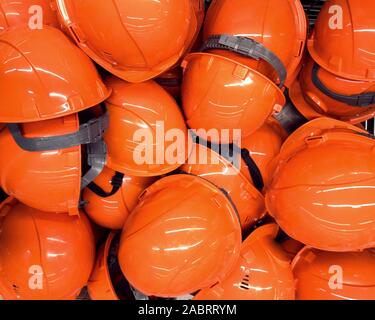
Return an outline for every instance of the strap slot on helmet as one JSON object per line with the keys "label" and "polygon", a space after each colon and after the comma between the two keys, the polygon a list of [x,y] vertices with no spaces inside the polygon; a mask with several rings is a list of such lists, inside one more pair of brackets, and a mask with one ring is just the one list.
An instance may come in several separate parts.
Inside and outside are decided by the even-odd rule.
{"label": "strap slot on helmet", "polygon": [[202,51],[213,49],[217,49],[228,50],[244,56],[258,60],[262,59],[267,62],[275,69],[278,74],[280,82],[279,87],[282,88],[285,83],[287,75],[286,69],[283,63],[273,52],[268,49],[262,44],[254,40],[245,37],[235,36],[223,34],[224,35],[216,35],[210,36],[203,46],[201,50]]}
{"label": "strap slot on helmet", "polygon": [[348,95],[341,94],[334,92],[325,86],[319,78],[318,73],[320,69],[319,65],[315,63],[312,70],[312,81],[315,86],[323,93],[327,96],[337,101],[342,102],[348,105],[355,107],[368,107],[371,105],[375,104],[375,92],[364,93],[360,94]]}

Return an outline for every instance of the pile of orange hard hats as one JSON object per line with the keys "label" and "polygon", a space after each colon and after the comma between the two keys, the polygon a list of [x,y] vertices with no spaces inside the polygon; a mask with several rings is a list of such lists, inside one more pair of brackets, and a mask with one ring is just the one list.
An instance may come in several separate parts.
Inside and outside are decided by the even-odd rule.
{"label": "pile of orange hard hats", "polygon": [[373,0],[327,0],[309,36],[308,21],[301,0],[212,0],[209,6],[206,0],[18,0],[0,0],[0,261],[0,300],[154,300],[173,299],[218,300],[375,299],[375,139],[361,123],[375,116],[375,25]]}

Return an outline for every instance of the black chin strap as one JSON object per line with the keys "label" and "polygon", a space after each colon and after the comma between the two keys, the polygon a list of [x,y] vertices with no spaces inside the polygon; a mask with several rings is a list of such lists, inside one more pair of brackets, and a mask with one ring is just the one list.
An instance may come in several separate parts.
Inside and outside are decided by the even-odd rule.
{"label": "black chin strap", "polygon": [[[236,154],[238,155],[241,151],[241,158],[245,163],[247,167],[251,177],[254,185],[257,190],[262,191],[264,187],[264,181],[261,172],[256,163],[252,158],[250,153],[246,148],[241,149],[235,144],[233,143],[228,145],[230,149],[232,154]],[[220,154],[220,145],[214,144],[205,140],[206,147],[217,152]],[[200,144],[200,139],[197,135],[195,143]],[[234,165],[238,170],[240,163],[238,163],[238,166]],[[230,161],[227,157],[226,160]]]}
{"label": "black chin strap", "polygon": [[261,173],[257,165],[253,159],[252,158],[249,151],[248,150],[243,148],[242,150],[241,148],[241,156],[248,168],[250,175],[257,190],[262,191],[264,187],[264,181]]}
{"label": "black chin strap", "polygon": [[118,172],[116,172],[114,176],[113,176],[111,180],[112,190],[109,192],[104,191],[102,188],[93,182],[91,182],[88,186],[89,189],[97,195],[102,198],[107,198],[112,196],[116,194],[120,189],[123,183],[124,175],[125,174]]}
{"label": "black chin strap", "polygon": [[202,47],[201,51],[216,49],[228,50],[241,55],[254,59],[258,60],[262,59],[271,65],[277,73],[280,81],[279,87],[281,88],[284,86],[287,76],[287,71],[282,61],[271,51],[262,44],[252,39],[244,37],[224,34],[220,35],[214,35],[209,37]]}
{"label": "black chin strap", "polygon": [[[290,100],[291,99],[288,99],[288,101],[284,106],[281,112],[275,113],[273,116],[287,133],[290,134],[292,133],[300,127],[308,122],[308,121],[297,109]],[[289,98],[289,97],[288,90],[285,90],[288,97]]]}
{"label": "black chin strap", "polygon": [[375,104],[375,92],[364,93],[362,94],[347,95],[341,94],[334,92],[325,86],[318,76],[318,73],[320,69],[319,65],[315,63],[312,70],[312,81],[316,88],[318,89],[327,96],[335,100],[346,104],[350,106],[357,107],[368,107]]}

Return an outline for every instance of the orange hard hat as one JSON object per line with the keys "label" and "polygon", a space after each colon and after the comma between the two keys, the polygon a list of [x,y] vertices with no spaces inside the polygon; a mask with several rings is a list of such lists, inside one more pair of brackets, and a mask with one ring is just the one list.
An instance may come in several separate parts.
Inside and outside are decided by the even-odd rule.
{"label": "orange hard hat", "polygon": [[90,218],[97,224],[108,229],[122,229],[130,213],[135,207],[138,201],[138,196],[155,180],[151,178],[130,177],[105,167],[101,174],[91,183],[87,187],[84,191],[82,198],[86,202],[85,211]]}
{"label": "orange hard hat", "polygon": [[323,69],[308,56],[307,63],[302,70],[298,81],[293,84],[289,91],[290,97],[297,108],[307,119],[313,119],[324,115],[355,124],[365,121],[375,116],[375,82],[352,80],[346,79],[335,75]]}
{"label": "orange hard hat", "polygon": [[[41,211],[78,214],[78,209],[81,190],[94,180],[104,167],[106,155],[106,149],[104,143],[100,140],[108,124],[108,119],[106,115],[90,120],[86,123],[80,125],[77,114],[60,118],[24,124],[25,125],[9,124],[0,131],[0,185],[8,195],[13,196],[27,205]],[[83,174],[81,166],[87,160],[91,168]],[[86,157],[81,156],[82,146],[85,146]]]}
{"label": "orange hard hat", "polygon": [[226,277],[238,259],[241,245],[241,228],[238,216],[231,202],[224,192],[208,181],[197,176],[180,174],[166,177],[158,181],[146,190],[137,206],[127,221],[120,240],[119,261],[122,271],[131,285],[141,292],[149,296],[168,297],[182,296],[212,285]]}
{"label": "orange hard hat", "polygon": [[10,29],[0,35],[0,94],[2,98],[2,107],[0,111],[0,122],[17,123],[31,122],[55,118],[75,113],[96,105],[105,100],[110,93],[101,80],[92,62],[74,45],[70,42],[62,32],[57,29],[46,26],[39,30],[32,30],[25,26]]}
{"label": "orange hard hat", "polygon": [[[234,129],[241,129],[242,138],[248,136],[259,128],[273,112],[280,110],[285,103],[285,98],[281,90],[272,82],[263,75],[248,67],[224,56],[208,53],[192,53],[186,57],[183,63],[184,73],[182,88],[182,96],[183,108],[188,126],[194,129],[203,129],[207,132],[213,129],[222,130],[230,130],[228,139],[209,139],[215,143],[223,143],[234,142]],[[257,99],[254,97],[262,97]]]}
{"label": "orange hard hat", "polygon": [[308,42],[308,48],[311,55],[315,62],[328,71],[337,76],[353,80],[370,81],[375,81],[375,58],[373,53],[375,50],[375,21],[373,15],[375,8],[375,2],[372,0],[328,0],[324,5],[320,12],[312,35]]}
{"label": "orange hard hat", "polygon": [[252,232],[248,238],[243,243],[241,249],[240,257],[237,264],[228,277],[212,287],[202,290],[195,296],[194,300],[294,300],[295,294],[294,279],[289,259],[285,254],[282,249],[274,240],[278,232],[278,226],[275,224],[270,224],[260,227]]}
{"label": "orange hard hat", "polygon": [[54,9],[54,2],[51,0],[24,0],[20,1],[8,0],[0,0],[0,32],[4,31],[10,27],[21,25],[27,25],[33,28],[39,27],[37,24],[39,18],[43,25],[47,25],[55,27],[59,27],[59,23],[57,17],[56,12]]}
{"label": "orange hard hat", "polygon": [[266,196],[266,205],[268,212],[272,215],[283,230],[291,237],[307,245],[320,249],[330,251],[353,251],[360,250],[375,246],[375,205],[373,199],[375,195],[375,162],[373,161],[375,149],[375,140],[366,131],[346,123],[326,118],[320,118],[312,121],[303,126],[290,136],[284,144],[279,155],[272,165],[273,179]]}
{"label": "orange hard hat", "polygon": [[[183,115],[175,101],[165,90],[153,81],[136,84],[132,84],[111,76],[106,83],[114,92],[106,102],[109,115],[109,128],[105,135],[105,140],[108,146],[108,154],[107,167],[131,176],[156,176],[165,174],[175,170],[184,163],[189,154],[187,150],[189,138]],[[181,135],[177,141],[167,141],[167,134],[177,132]],[[175,146],[178,153],[168,157],[168,150],[172,150]]]}
{"label": "orange hard hat", "polygon": [[287,137],[287,133],[277,121],[271,117],[267,121],[264,125],[249,136],[243,139],[242,138],[241,146],[243,149],[248,151],[258,168],[262,176],[264,186],[268,185],[272,177],[272,173],[269,167],[270,162],[279,154],[282,145]]}
{"label": "orange hard hat", "polygon": [[203,19],[203,0],[182,0],[176,1],[162,0],[158,1],[148,0],[141,1],[137,0],[120,0],[113,2],[98,0],[57,0],[57,4],[64,23],[69,29],[74,39],[81,49],[96,62],[111,73],[125,80],[132,82],[140,82],[148,80],[157,76],[175,65],[191,44],[199,30]]}
{"label": "orange hard hat", "polygon": [[375,251],[372,249],[359,252],[347,252],[343,253],[327,252],[305,247],[295,258],[292,265],[295,278],[296,278],[296,298],[299,300],[375,300],[375,276],[373,271],[375,270]]}
{"label": "orange hard hat", "polygon": [[231,35],[239,38],[239,36],[251,39],[260,45],[265,47],[265,52],[269,51],[278,58],[286,70],[286,78],[282,80],[275,67],[271,64],[263,57],[257,59],[241,56],[231,52],[223,51],[219,43],[210,50],[215,50],[219,53],[242,63],[259,72],[271,79],[275,82],[280,81],[287,83],[292,83],[294,79],[288,77],[291,75],[295,76],[302,60],[307,34],[307,27],[306,16],[302,5],[299,0],[266,0],[262,1],[252,0],[214,0],[209,9],[204,26],[204,32],[203,36],[205,40],[212,41],[214,36],[221,35]]}
{"label": "orange hard hat", "polygon": [[187,163],[180,168],[183,172],[199,176],[209,181],[226,192],[231,199],[237,210],[239,215],[241,224],[243,231],[247,230],[265,215],[265,209],[264,198],[260,191],[253,185],[251,176],[252,170],[257,170],[252,167],[247,167],[245,163],[236,165],[235,161],[231,162],[223,156],[203,145],[199,144],[195,144],[195,146],[187,161]]}
{"label": "orange hard hat", "polygon": [[[182,93],[183,108],[186,116],[188,125],[192,128],[209,130],[214,129],[241,129],[242,137],[247,137],[261,126],[272,113],[280,111],[285,102],[285,98],[281,89],[286,81],[290,84],[293,79],[287,77],[289,72],[295,77],[301,61],[306,35],[306,20],[303,8],[299,1],[283,0],[280,6],[280,1],[230,0],[217,0],[212,3],[209,9],[205,23],[204,34],[205,42],[200,53],[194,53],[187,56],[183,62],[184,74]],[[233,136],[229,136],[229,142],[233,141]],[[275,83],[278,79],[279,88]],[[228,142],[212,140],[214,142]]]}
{"label": "orange hard hat", "polygon": [[87,282],[94,263],[95,253],[95,245],[90,223],[82,212],[79,217],[71,217],[67,215],[49,214],[28,207],[13,198],[9,198],[1,204],[0,211],[1,220],[0,235],[0,294],[4,299],[39,300],[75,299]]}

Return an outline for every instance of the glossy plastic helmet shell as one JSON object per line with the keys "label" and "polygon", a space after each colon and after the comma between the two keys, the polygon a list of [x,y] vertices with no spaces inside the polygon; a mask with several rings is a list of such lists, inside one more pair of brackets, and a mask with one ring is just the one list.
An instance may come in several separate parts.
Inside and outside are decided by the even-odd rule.
{"label": "glossy plastic helmet shell", "polygon": [[[224,34],[246,37],[254,40],[262,44],[269,50],[273,52],[283,63],[287,71],[287,76],[286,83],[289,84],[293,82],[302,59],[307,35],[307,27],[306,16],[302,6],[299,0],[266,0],[262,1],[252,0],[214,0],[209,8],[204,26],[204,40],[207,40],[210,36]],[[270,78],[277,82],[278,76],[273,68],[268,63],[261,59],[259,60],[244,58],[238,55],[220,50],[217,52],[244,64]]]}
{"label": "glossy plastic helmet shell", "polygon": [[[1,186],[7,194],[13,196],[27,205],[45,212],[78,213],[81,179],[81,146],[52,151],[38,152],[30,152],[21,148],[16,142],[6,126],[0,133],[0,145],[3,148],[0,154],[0,168]],[[79,127],[78,115],[72,115],[67,117],[39,122],[26,124],[22,125],[24,134],[28,138],[44,136],[58,135],[71,133],[77,131]]]}
{"label": "glossy plastic helmet shell", "polygon": [[59,12],[65,25],[70,31],[74,39],[81,49],[96,62],[111,73],[129,82],[142,82],[153,78],[174,66],[191,45],[200,28],[203,10],[203,0],[159,1],[119,0],[112,2],[100,0],[57,0]]}
{"label": "glossy plastic helmet shell", "polygon": [[[231,130],[240,129],[242,138],[247,137],[263,125],[268,117],[274,112],[279,112],[285,104],[285,100],[282,89],[285,84],[290,85],[296,76],[301,62],[306,37],[307,25],[302,5],[299,1],[287,0],[278,1],[270,0],[265,1],[247,0],[216,0],[211,5],[208,11],[204,26],[204,44],[201,53],[194,53],[187,56],[183,61],[184,75],[182,91],[183,108],[187,119],[188,126],[194,129],[217,130]],[[216,143],[227,143],[233,141],[233,136],[229,136],[229,141],[212,141]]]}
{"label": "glossy plastic helmet shell", "polygon": [[[81,124],[77,114],[44,121],[21,124],[8,124],[0,129],[0,187],[9,195],[14,197],[25,204],[38,210],[54,213],[68,213],[74,215],[79,214],[80,196],[81,190],[99,174],[104,166],[106,154],[106,149],[104,143],[101,139],[106,127],[108,117],[104,115]],[[88,166],[82,169],[87,160]]]}
{"label": "glossy plastic helmet shell", "polygon": [[371,0],[365,0],[361,1],[351,0],[329,0],[324,5],[320,12],[312,35],[308,42],[308,48],[312,57],[321,67],[335,75],[352,80],[369,81],[375,81],[375,59],[373,53],[375,49],[375,21],[373,18],[373,12],[375,8],[375,3]]}
{"label": "glossy plastic helmet shell", "polygon": [[345,252],[339,253],[322,251],[311,248],[305,247],[295,258],[293,262],[293,272],[296,279],[296,298],[299,300],[375,300],[375,279],[373,271],[375,267],[375,251],[371,249],[360,252]]}
{"label": "glossy plastic helmet shell", "polygon": [[188,126],[193,129],[204,129],[207,133],[211,130],[229,130],[229,139],[210,140],[216,143],[226,143],[234,141],[234,129],[241,129],[241,137],[247,137],[262,126],[268,117],[275,111],[279,111],[285,103],[285,98],[278,86],[263,75],[247,66],[236,61],[220,55],[209,53],[192,53],[186,57],[183,63],[184,71],[182,94],[183,108]]}
{"label": "glossy plastic helmet shell", "polygon": [[88,281],[95,260],[95,245],[90,223],[82,212],[79,217],[71,217],[67,215],[49,214],[31,208],[24,205],[12,198],[7,198],[0,207],[1,224],[0,231],[0,295],[7,300],[19,299],[24,300],[44,300],[75,299]]}
{"label": "glossy plastic helmet shell", "polygon": [[54,28],[46,26],[39,30],[31,30],[26,25],[9,29],[0,35],[0,94],[2,98],[2,106],[0,110],[0,122],[15,123],[33,122],[52,119],[76,113],[99,104],[109,96],[110,92],[104,85],[94,65],[89,58],[82,53],[75,45],[70,42],[62,32]]}
{"label": "glossy plastic helmet shell", "polygon": [[[128,83],[112,76],[105,82],[114,92],[106,102],[109,115],[109,128],[104,137],[108,147],[108,156],[107,167],[130,176],[146,177],[163,175],[173,171],[182,165],[189,155],[188,144],[190,137],[182,114],[175,100],[161,87],[153,81],[136,84]],[[168,133],[175,133],[179,135],[177,142],[172,140],[167,141]],[[178,152],[175,156],[173,152],[167,152],[172,149]],[[158,160],[159,156],[163,158]]]}
{"label": "glossy plastic helmet shell", "polygon": [[295,294],[294,278],[290,264],[290,261],[281,248],[274,240],[278,231],[278,226],[275,224],[270,224],[260,227],[252,232],[248,238],[242,243],[240,258],[229,276],[214,286],[200,291],[194,298],[196,300],[294,300]]}
{"label": "glossy plastic helmet shell", "polygon": [[238,259],[241,242],[241,228],[237,214],[230,201],[222,191],[206,180],[192,175],[173,175],[160,180],[148,188],[125,225],[120,241],[119,262],[124,275],[131,285],[141,292],[149,296],[168,297],[176,297],[192,293],[202,288],[210,286],[226,277]]}
{"label": "glossy plastic helmet shell", "polygon": [[291,237],[307,245],[326,251],[353,251],[366,249],[375,246],[375,221],[374,204],[372,200],[375,195],[375,164],[373,160],[375,149],[375,139],[365,131],[357,127],[336,120],[325,118],[318,118],[303,126],[291,135],[284,144],[278,157],[273,164],[273,179],[266,196],[266,205],[268,212],[272,215],[283,230]]}

